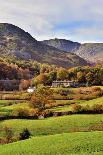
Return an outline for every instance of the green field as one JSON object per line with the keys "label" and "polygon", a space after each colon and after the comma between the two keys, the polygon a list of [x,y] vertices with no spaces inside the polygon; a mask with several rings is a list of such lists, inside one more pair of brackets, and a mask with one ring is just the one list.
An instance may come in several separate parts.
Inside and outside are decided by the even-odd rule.
{"label": "green field", "polygon": [[[3,129],[3,127],[8,126],[6,127],[11,127],[15,135],[18,136],[18,135],[24,128],[28,128],[31,133],[33,136],[44,135],[58,134],[61,133],[80,131],[91,131],[91,129],[91,127],[96,126],[102,122],[103,122],[103,114],[91,115],[82,115],[76,114],[78,115],[73,115],[57,117],[53,117],[41,120],[22,120],[24,119],[9,120],[1,121],[0,124],[0,128]],[[2,136],[4,136],[4,132],[2,130],[0,134]],[[93,128],[92,130],[96,130],[98,129]]]}
{"label": "green field", "polygon": [[[14,142],[11,144],[0,145],[0,155],[103,155],[103,114],[73,114],[71,115],[55,117],[50,117],[42,119],[10,119],[0,121],[0,137],[1,139],[5,139],[5,128],[7,127],[11,129],[13,134],[13,138],[16,139],[18,138],[20,133],[26,128],[30,131],[31,135],[31,138],[27,140],[22,141]],[[78,88],[63,88],[63,90],[70,90],[70,92],[67,97],[69,96],[70,98],[64,98],[66,97],[59,94],[58,95],[58,90],[62,89],[61,88],[57,88],[53,90],[56,98],[57,96],[57,99],[54,98],[54,102],[50,100],[52,104],[48,105],[46,105],[46,110],[47,110],[51,111],[54,115],[55,112],[60,112],[73,111],[73,105],[76,104],[82,105],[82,107],[88,105],[92,108],[93,105],[102,104],[103,104],[103,96],[94,96],[94,99],[85,99],[73,98],[72,100],[72,97],[76,95],[78,96],[80,94],[75,94],[78,92]],[[6,100],[0,100],[0,116],[1,118],[5,116],[12,116],[12,113],[16,110],[21,108],[24,109],[28,109],[32,111],[31,106],[30,108],[29,101],[24,97],[24,93],[23,95],[24,99],[20,100],[19,99],[15,100],[16,99]],[[25,94],[25,96],[27,95],[29,94]],[[103,87],[100,88],[103,89]]]}
{"label": "green field", "polygon": [[[79,88],[52,88],[54,91],[54,95],[59,99],[54,99],[54,105],[53,103],[52,107],[48,107],[48,104],[46,108],[50,110],[51,111],[61,112],[68,111],[72,111],[72,105],[75,104],[79,104],[83,106],[90,105],[88,106],[93,106],[95,104],[103,104],[103,95],[102,97],[98,97],[95,99],[86,100],[74,99],[61,99],[64,97],[59,94],[58,96],[58,91],[61,90],[66,90],[70,91],[69,95],[67,96],[73,96],[71,97],[75,96],[75,94]],[[10,115],[11,112],[16,109],[21,108],[29,108],[30,110],[30,107],[25,97],[29,95],[30,94],[25,93],[23,94],[22,92],[22,96],[24,96],[24,100],[0,100],[0,116],[9,115]],[[13,96],[20,94],[18,92],[17,94],[13,94]],[[102,90],[103,88],[103,86],[97,86],[100,87]],[[12,95],[11,93],[10,95]],[[78,93],[77,95],[79,95]],[[60,96],[60,100],[59,98]]]}
{"label": "green field", "polygon": [[[60,112],[67,111],[71,111],[72,109],[72,105],[76,103],[80,104],[80,105],[84,106],[88,105],[91,106],[95,104],[103,104],[103,96],[101,97],[96,98],[98,99],[93,99],[88,101],[84,100],[56,100],[55,102],[55,106],[51,108],[49,108],[49,110],[54,111],[60,111],[58,112],[62,111]],[[20,108],[30,108],[28,104],[28,102],[24,101],[20,101],[0,100],[0,113],[4,113],[2,112],[8,113],[6,112],[10,111]]]}
{"label": "green field", "polygon": [[75,133],[59,134],[56,135],[44,136],[32,138],[24,141],[16,142],[11,144],[0,146],[0,155],[103,155],[103,132],[82,132],[78,133],[79,132]]}
{"label": "green field", "polygon": [[[101,97],[96,98],[98,99],[93,99],[88,101],[82,100],[73,100],[69,101],[71,100],[64,101],[64,105],[51,108],[50,109],[50,110],[55,111],[60,111],[58,112],[62,111],[60,112],[65,111],[71,111],[72,110],[72,106],[74,103],[78,103],[79,105],[86,106],[87,105],[92,106],[96,104],[103,104],[103,96]],[[58,100],[56,101],[58,105],[63,103],[63,100]]]}

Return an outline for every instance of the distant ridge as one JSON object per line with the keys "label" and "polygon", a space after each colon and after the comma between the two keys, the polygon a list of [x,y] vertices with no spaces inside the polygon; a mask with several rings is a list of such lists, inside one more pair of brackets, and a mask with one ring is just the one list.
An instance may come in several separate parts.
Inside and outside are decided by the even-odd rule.
{"label": "distant ridge", "polygon": [[75,53],[77,55],[81,57],[87,61],[94,63],[103,63],[103,43],[88,43],[82,44],[77,42],[73,42],[69,40],[61,39],[52,39],[48,40],[44,40],[43,42],[44,44],[52,46],[57,48],[61,50],[63,50],[67,52]]}
{"label": "distant ridge", "polygon": [[56,39],[44,40],[43,43],[48,45],[51,46],[52,46],[61,50],[65,51],[72,52],[78,49],[80,49],[78,48],[82,45],[80,43],[71,41],[70,40],[62,39],[54,38]]}

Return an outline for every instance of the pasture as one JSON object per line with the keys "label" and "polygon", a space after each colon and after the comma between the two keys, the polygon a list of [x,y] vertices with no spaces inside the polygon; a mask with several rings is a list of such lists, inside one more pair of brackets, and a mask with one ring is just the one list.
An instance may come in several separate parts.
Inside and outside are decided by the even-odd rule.
{"label": "pasture", "polygon": [[[0,138],[5,140],[5,128],[8,128],[12,130],[13,136],[17,141],[19,135],[23,130],[27,128],[31,134],[31,138],[27,140],[10,143],[11,144],[0,145],[0,155],[38,155],[95,155],[102,155],[103,153],[103,113],[87,114],[73,113],[66,116],[61,116],[55,117],[55,116],[39,119],[30,118],[30,119],[25,118],[25,119],[20,118],[16,119],[10,119],[9,116],[12,116],[14,111],[22,109],[21,113],[23,116],[26,113],[28,116],[29,112],[32,117],[31,112],[35,111],[30,105],[30,98],[31,94],[26,93],[14,92],[16,93],[3,94],[3,98],[0,102],[0,118],[4,117],[4,119],[0,121]],[[54,96],[53,100],[50,100],[50,106],[48,103],[45,107],[45,110],[53,113],[60,112],[72,112],[74,106],[81,106],[85,108],[86,106],[92,108],[96,106],[100,108],[103,103],[103,95],[102,93],[103,87],[101,87],[101,91],[96,88],[90,88],[94,90],[99,90],[99,93],[94,91],[95,92],[89,93],[87,87],[85,92],[85,88],[52,88],[54,91]],[[66,91],[67,95],[63,94]]]}
{"label": "pasture", "polygon": [[30,138],[30,139],[5,145],[1,146],[0,147],[0,155],[102,155],[103,153],[103,132],[99,132],[98,131],[94,132],[85,132],[67,133],[53,135],[45,136]]}
{"label": "pasture", "polygon": [[[18,136],[21,131],[25,128],[29,128],[28,129],[34,137],[35,136],[44,135],[48,135],[64,133],[80,131],[85,131],[98,130],[102,130],[103,128],[103,114],[88,115],[82,114],[83,115],[76,114],[78,115],[72,115],[56,117],[47,118],[42,120],[33,120],[21,119],[5,120],[0,122],[0,128],[1,130],[0,135],[3,136],[4,136],[4,130],[3,132],[4,127],[8,127],[12,128],[13,132],[15,136]],[[101,125],[100,127],[102,128],[98,129],[94,127],[99,125]]]}

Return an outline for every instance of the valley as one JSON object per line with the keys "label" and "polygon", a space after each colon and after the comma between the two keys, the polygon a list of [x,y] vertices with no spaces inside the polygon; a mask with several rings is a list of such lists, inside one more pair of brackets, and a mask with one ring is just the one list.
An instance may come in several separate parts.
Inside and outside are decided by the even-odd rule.
{"label": "valley", "polygon": [[103,43],[89,43],[81,44],[81,43],[63,39],[54,39],[39,41],[32,37],[29,33],[14,25],[6,23],[0,23],[0,155],[66,155],[103,155],[103,139],[102,141],[103,133],[103,67],[102,63]]}

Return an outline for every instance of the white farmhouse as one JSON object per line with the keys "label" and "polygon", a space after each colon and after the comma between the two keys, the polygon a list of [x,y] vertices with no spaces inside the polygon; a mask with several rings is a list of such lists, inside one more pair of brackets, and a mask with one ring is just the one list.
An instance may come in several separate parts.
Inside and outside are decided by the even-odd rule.
{"label": "white farmhouse", "polygon": [[29,87],[27,90],[28,93],[32,93],[37,89],[34,87]]}

